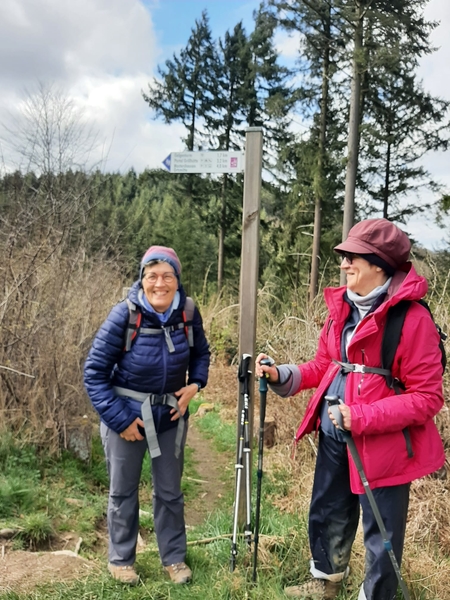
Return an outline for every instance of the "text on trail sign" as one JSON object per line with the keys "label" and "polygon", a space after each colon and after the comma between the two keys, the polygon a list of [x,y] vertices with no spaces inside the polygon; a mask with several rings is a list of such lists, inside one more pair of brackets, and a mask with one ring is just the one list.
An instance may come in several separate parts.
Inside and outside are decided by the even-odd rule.
{"label": "text on trail sign", "polygon": [[164,166],[172,173],[241,173],[244,169],[244,152],[240,151],[187,151],[185,152],[172,152],[163,162]]}

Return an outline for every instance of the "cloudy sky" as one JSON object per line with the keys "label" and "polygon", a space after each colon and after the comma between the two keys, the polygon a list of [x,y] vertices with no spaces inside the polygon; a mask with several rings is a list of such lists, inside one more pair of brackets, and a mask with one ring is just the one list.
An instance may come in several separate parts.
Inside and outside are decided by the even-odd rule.
{"label": "cloudy sky", "polygon": [[[0,0],[0,123],[4,123],[20,106],[27,92],[35,90],[38,82],[57,84],[84,109],[86,118],[95,126],[101,140],[102,168],[107,171],[161,167],[162,160],[171,152],[182,150],[180,139],[184,132],[180,125],[167,126],[151,118],[151,113],[140,95],[156,72],[156,67],[185,45],[195,20],[207,8],[214,37],[221,36],[241,19],[251,29],[251,13],[260,4],[258,0]],[[432,41],[440,49],[422,62],[421,71],[426,90],[450,100],[450,0],[430,0],[426,13],[426,17],[442,22],[433,35]],[[426,165],[438,179],[450,187],[449,156],[438,154],[427,158]],[[408,230],[431,247],[440,235],[426,218],[409,224]],[[280,35],[279,49],[289,55],[293,51],[294,41]],[[7,163],[7,148],[0,146],[0,156]]]}

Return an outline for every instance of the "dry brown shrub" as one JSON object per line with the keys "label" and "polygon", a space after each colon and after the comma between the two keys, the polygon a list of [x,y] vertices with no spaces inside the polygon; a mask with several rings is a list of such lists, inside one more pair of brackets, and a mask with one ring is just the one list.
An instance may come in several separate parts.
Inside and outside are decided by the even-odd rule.
{"label": "dry brown shrub", "polygon": [[430,552],[438,545],[445,554],[450,554],[450,545],[448,513],[450,502],[448,481],[426,477],[412,483],[409,515],[408,522],[408,539],[413,543]]}
{"label": "dry brown shrub", "polygon": [[0,377],[2,381],[0,388],[0,409],[2,426],[17,432],[21,440],[44,446],[52,453],[67,444],[67,430],[76,419],[88,414],[91,421],[91,408],[83,387],[82,368],[94,334],[110,309],[120,296],[121,290],[117,266],[108,261],[88,262],[80,252],[67,257],[56,247],[42,243],[37,247],[13,248],[2,264],[2,286],[0,292],[0,320],[2,335],[0,351]]}
{"label": "dry brown shrub", "polygon": [[262,351],[272,356],[278,364],[287,363],[296,363],[308,360],[315,354],[319,334],[326,317],[326,310],[323,301],[319,296],[314,303],[309,303],[305,295],[301,296],[293,293],[291,304],[283,307],[277,301],[276,292],[268,285],[258,293],[258,316],[257,339],[257,351]]}
{"label": "dry brown shrub", "polygon": [[237,364],[239,340],[239,304],[233,297],[229,297],[225,292],[220,295],[214,294],[205,302],[196,298],[196,303],[200,310],[202,316],[204,328],[211,347],[211,357],[213,365],[216,361],[223,365]]}

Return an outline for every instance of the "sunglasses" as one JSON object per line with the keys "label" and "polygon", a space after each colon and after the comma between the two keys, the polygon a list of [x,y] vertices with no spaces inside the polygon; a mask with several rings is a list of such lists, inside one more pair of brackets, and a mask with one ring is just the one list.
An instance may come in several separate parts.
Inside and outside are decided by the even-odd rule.
{"label": "sunglasses", "polygon": [[345,258],[347,261],[349,265],[350,263],[350,266],[355,258],[359,258],[359,255],[354,253],[343,251],[341,252],[340,253],[341,259],[341,263]]}

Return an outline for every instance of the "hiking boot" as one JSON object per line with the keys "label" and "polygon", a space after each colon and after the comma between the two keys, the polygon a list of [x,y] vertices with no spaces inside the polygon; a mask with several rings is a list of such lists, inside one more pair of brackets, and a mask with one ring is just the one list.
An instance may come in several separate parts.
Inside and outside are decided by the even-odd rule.
{"label": "hiking boot", "polygon": [[108,565],[108,569],[113,578],[123,583],[130,585],[135,585],[139,582],[139,577],[134,569],[133,565],[122,566],[109,563]]}
{"label": "hiking boot", "polygon": [[337,596],[341,587],[341,581],[337,582],[333,582],[322,579],[315,578],[296,586],[292,586],[284,588],[284,592],[288,597],[299,598],[305,600],[334,600]]}
{"label": "hiking boot", "polygon": [[172,582],[178,584],[183,584],[187,583],[191,580],[192,576],[192,572],[188,566],[184,562],[180,562],[164,567],[164,569],[169,576]]}

